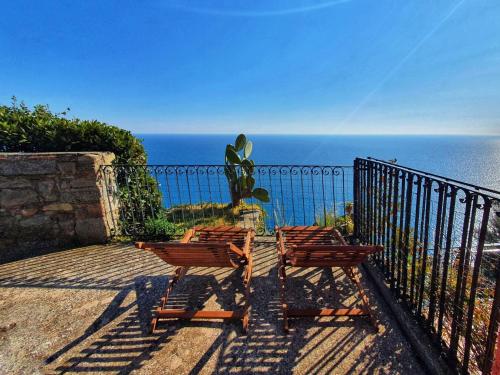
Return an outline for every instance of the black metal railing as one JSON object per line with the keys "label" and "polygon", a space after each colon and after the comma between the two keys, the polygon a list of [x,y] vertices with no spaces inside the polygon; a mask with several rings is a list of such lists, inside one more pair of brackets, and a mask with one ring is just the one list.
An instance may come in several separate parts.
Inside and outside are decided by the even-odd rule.
{"label": "black metal railing", "polygon": [[436,175],[370,158],[366,159],[357,158],[354,164],[354,217],[356,237],[363,243],[384,245],[385,250],[373,260],[382,270],[390,287],[396,295],[421,322],[423,326],[443,352],[452,367],[463,373],[490,373],[492,367],[500,317],[500,283],[499,270],[500,248],[500,193]]}
{"label": "black metal railing", "polygon": [[383,245],[385,250],[374,258],[374,262],[381,268],[390,287],[402,303],[406,305],[445,354],[451,366],[462,372],[491,372],[500,317],[499,249],[500,237],[500,193],[436,175],[378,160],[357,158],[352,166],[259,165],[254,168],[255,187],[267,189],[271,201],[264,203],[250,197],[237,207],[231,207],[231,193],[222,165],[117,165],[101,167],[100,176],[104,179],[113,225],[117,233],[135,236],[142,234],[147,220],[164,216],[167,220],[185,228],[200,224],[235,224],[255,227],[259,234],[272,234],[276,225],[333,225],[362,242]]}
{"label": "black metal railing", "polygon": [[273,234],[275,225],[335,225],[347,233],[352,232],[353,166],[272,165],[257,165],[254,169],[255,187],[265,188],[269,193],[270,201],[266,203],[259,201],[254,198],[245,199],[242,206],[236,208],[230,207],[231,199],[229,185],[222,165],[111,165],[102,167],[100,173],[107,187],[109,204],[118,201],[118,211],[112,219],[118,233],[132,235],[140,234],[144,229],[144,221],[164,214],[169,221],[188,227],[199,224],[228,224],[251,225],[261,234]]}

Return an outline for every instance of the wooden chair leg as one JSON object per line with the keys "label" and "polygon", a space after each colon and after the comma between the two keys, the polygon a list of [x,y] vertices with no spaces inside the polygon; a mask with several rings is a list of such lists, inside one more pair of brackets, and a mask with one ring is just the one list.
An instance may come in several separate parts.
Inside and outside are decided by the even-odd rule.
{"label": "wooden chair leg", "polygon": [[247,334],[249,324],[250,310],[250,285],[252,276],[253,266],[253,259],[250,254],[248,261],[248,263],[245,268],[245,272],[243,281],[244,287],[244,316],[242,320],[243,332]]}
{"label": "wooden chair leg", "polygon": [[156,329],[157,324],[158,320],[158,318],[156,317],[154,317],[151,322],[150,332],[152,335]]}
{"label": "wooden chair leg", "polygon": [[286,301],[286,270],[284,265],[280,265],[278,271],[278,275],[280,286],[280,299],[282,307],[283,315],[283,329],[285,333],[289,333],[288,311],[288,305]]}
{"label": "wooden chair leg", "polygon": [[244,335],[245,334],[248,332],[249,320],[249,313],[247,310],[242,320],[242,326]]}
{"label": "wooden chair leg", "polygon": [[285,333],[288,333],[289,331],[289,325],[287,313],[287,310],[284,310],[283,313],[283,329]]}
{"label": "wooden chair leg", "polygon": [[378,330],[378,324],[371,309],[370,303],[368,298],[361,284],[359,277],[359,272],[357,267],[342,267],[343,270],[351,281],[356,285],[359,294],[361,298],[364,308],[368,314],[371,323],[377,332]]}
{"label": "wooden chair leg", "polygon": [[[186,275],[187,272],[189,267],[178,267],[175,271],[175,276],[170,280],[167,288],[165,292],[163,297],[161,299],[161,310],[163,310],[174,287],[179,280]],[[152,319],[150,332],[153,333],[155,330],[158,322],[158,318],[156,317]]]}

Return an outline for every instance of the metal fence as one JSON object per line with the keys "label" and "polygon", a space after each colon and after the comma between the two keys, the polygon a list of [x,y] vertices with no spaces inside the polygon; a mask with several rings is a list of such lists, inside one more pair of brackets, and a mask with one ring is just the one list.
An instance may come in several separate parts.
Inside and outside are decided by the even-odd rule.
{"label": "metal fence", "polygon": [[144,233],[144,222],[162,217],[185,228],[201,224],[235,224],[255,227],[259,234],[273,234],[275,225],[334,225],[347,234],[353,233],[360,242],[383,245],[385,250],[374,258],[395,294],[411,311],[445,354],[450,364],[460,372],[489,373],[492,366],[500,316],[499,250],[500,244],[500,193],[420,171],[373,159],[358,159],[350,166],[258,165],[254,169],[255,186],[269,191],[270,201],[265,203],[252,198],[245,199],[241,206],[232,208],[230,188],[222,165],[118,165],[101,167],[100,176],[104,179],[110,205],[117,202],[118,210],[112,219],[117,233],[135,236]]}
{"label": "metal fence", "polygon": [[255,186],[266,189],[269,193],[270,201],[266,203],[253,198],[245,199],[242,207],[231,207],[231,199],[229,185],[222,165],[109,165],[101,168],[100,175],[104,180],[108,193],[108,201],[119,200],[119,214],[113,219],[117,232],[130,235],[140,234],[144,229],[144,222],[151,218],[156,218],[163,214],[169,221],[188,227],[199,224],[235,224],[255,227],[260,235],[274,233],[274,225],[336,225],[348,233],[352,214],[353,188],[353,166],[273,165],[256,165],[253,171]]}
{"label": "metal fence", "polygon": [[419,320],[424,328],[445,354],[451,366],[464,373],[490,373],[492,367],[499,323],[500,303],[499,251],[500,245],[500,193],[446,178],[374,159],[357,159],[354,164],[354,219],[356,236],[364,243],[384,245],[385,251],[374,258],[375,263],[381,268],[391,289]]}

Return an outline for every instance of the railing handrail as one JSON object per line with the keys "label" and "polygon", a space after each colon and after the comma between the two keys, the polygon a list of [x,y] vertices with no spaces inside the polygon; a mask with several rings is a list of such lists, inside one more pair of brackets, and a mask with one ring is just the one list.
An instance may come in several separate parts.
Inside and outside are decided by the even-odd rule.
{"label": "railing handrail", "polygon": [[[484,187],[461,181],[443,176],[428,172],[425,172],[417,169],[396,164],[383,160],[371,157],[365,158],[358,158],[356,159],[367,161],[373,161],[384,165],[393,168],[405,171],[411,173],[420,175],[424,177],[428,177],[438,181],[446,183],[449,185],[454,185],[468,189],[473,188],[477,193],[497,199],[500,198],[500,191]],[[496,195],[491,197],[491,194]]]}
{"label": "railing handrail", "polygon": [[[224,167],[226,164],[108,164],[106,165],[101,165],[101,167]],[[255,164],[255,167],[297,167],[320,168],[353,168],[353,165],[330,165],[324,164],[320,165],[306,164]]]}

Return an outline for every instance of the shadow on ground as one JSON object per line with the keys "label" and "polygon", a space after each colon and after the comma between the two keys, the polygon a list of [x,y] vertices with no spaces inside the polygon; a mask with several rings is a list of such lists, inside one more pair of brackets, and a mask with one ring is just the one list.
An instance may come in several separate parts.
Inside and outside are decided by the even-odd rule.
{"label": "shadow on ground", "polygon": [[[129,246],[118,245],[85,247],[0,265],[0,320],[15,327],[2,333],[2,357],[6,359],[0,366],[0,372],[15,372],[37,371],[53,373],[176,373],[183,374],[214,373],[294,373],[301,374],[338,373],[422,373],[420,367],[389,313],[368,285],[368,293],[382,328],[376,334],[366,318],[304,319],[291,321],[292,330],[288,335],[282,334],[275,251],[272,243],[257,242],[254,252],[255,271],[252,283],[252,311],[249,334],[242,335],[240,322],[171,321],[160,323],[158,330],[152,335],[148,333],[152,312],[164,291],[173,269],[152,255]],[[242,296],[241,271],[233,270],[193,268],[179,284],[171,300],[172,306],[192,308],[218,308],[231,309],[240,304]],[[337,307],[349,307],[359,304],[354,288],[339,270],[310,269],[289,269],[290,301],[297,306],[311,305]]]}

